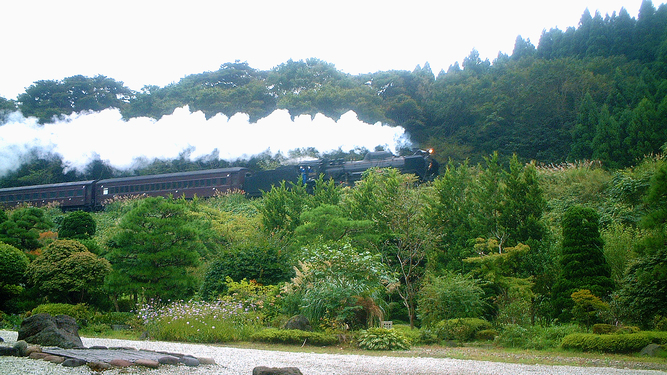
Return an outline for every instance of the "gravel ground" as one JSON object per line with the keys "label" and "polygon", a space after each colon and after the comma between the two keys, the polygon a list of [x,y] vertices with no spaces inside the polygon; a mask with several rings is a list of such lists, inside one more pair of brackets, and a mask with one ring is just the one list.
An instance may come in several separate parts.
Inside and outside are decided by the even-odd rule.
{"label": "gravel ground", "polygon": [[[548,375],[647,374],[655,375],[667,373],[662,371],[622,369],[603,367],[592,367],[529,365],[442,358],[419,358],[303,353],[282,352],[166,342],[86,338],[82,338],[83,344],[87,346],[100,345],[110,347],[127,346],[139,349],[159,350],[193,355],[199,357],[210,357],[215,359],[216,365],[194,367],[162,365],[157,371],[134,367],[104,371],[105,375],[127,374],[186,375],[212,374],[227,375],[250,375],[255,366],[282,367],[298,367],[304,375],[330,375],[334,374],[349,375],[387,374],[398,375],[434,374],[517,375]],[[73,375],[94,373],[87,367],[67,368],[40,360],[12,357],[0,357],[0,375],[26,374],[31,375]],[[0,335],[5,341],[4,345],[11,345],[17,340],[17,333],[12,331],[0,331]]]}

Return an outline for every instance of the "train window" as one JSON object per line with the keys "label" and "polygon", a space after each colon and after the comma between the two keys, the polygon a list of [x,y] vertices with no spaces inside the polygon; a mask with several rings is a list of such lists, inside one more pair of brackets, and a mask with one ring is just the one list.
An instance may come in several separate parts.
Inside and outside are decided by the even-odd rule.
{"label": "train window", "polygon": [[74,195],[74,191],[71,190],[67,192],[68,196],[69,197],[73,197]]}
{"label": "train window", "polygon": [[227,185],[227,179],[228,178],[224,177],[219,180],[221,180],[220,185]]}
{"label": "train window", "polygon": [[33,193],[32,195],[32,199],[39,199],[39,193]]}
{"label": "train window", "polygon": [[83,190],[77,190],[76,192],[76,196],[80,197],[83,196]]}
{"label": "train window", "polygon": [[9,195],[8,200],[10,201],[14,201],[14,196],[13,195]]}
{"label": "train window", "polygon": [[53,191],[49,193],[49,197],[52,198],[56,198],[56,193],[57,192]]}

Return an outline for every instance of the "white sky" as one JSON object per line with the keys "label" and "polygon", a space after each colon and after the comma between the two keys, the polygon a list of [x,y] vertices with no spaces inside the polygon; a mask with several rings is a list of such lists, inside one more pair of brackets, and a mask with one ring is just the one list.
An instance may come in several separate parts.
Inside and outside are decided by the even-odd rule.
{"label": "white sky", "polygon": [[[225,62],[246,61],[255,69],[268,70],[290,59],[298,60],[313,57],[332,63],[340,70],[355,74],[395,69],[410,70],[429,61],[435,74],[467,56],[475,47],[483,58],[495,59],[499,51],[511,54],[517,34],[528,38],[537,46],[542,29],[576,27],[584,9],[610,14],[624,7],[632,17],[636,17],[642,0],[480,0],[476,1],[416,0],[393,1],[343,0],[329,1],[305,0],[246,0],[224,1],[118,0],[112,1],[22,0],[2,2],[0,17],[1,52],[0,57],[0,96],[13,100],[36,80],[59,79],[79,74],[92,77],[101,74],[117,80],[136,90],[148,84],[163,86],[190,74],[216,70]],[[663,2],[654,0],[656,8]]]}

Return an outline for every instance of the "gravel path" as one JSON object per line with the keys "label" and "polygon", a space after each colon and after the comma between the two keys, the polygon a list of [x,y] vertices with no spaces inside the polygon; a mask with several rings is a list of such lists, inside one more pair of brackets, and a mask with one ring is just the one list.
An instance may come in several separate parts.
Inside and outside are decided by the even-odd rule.
{"label": "gravel path", "polygon": [[[217,364],[212,366],[202,366],[195,368],[180,366],[162,366],[157,370],[149,370],[142,368],[114,369],[103,373],[107,375],[125,374],[188,375],[212,374],[227,375],[250,375],[255,366],[282,367],[298,367],[304,375],[368,375],[372,374],[411,375],[423,374],[528,375],[551,375],[644,374],[648,375],[667,374],[663,371],[620,369],[605,367],[590,367],[531,365],[439,358],[422,358],[302,353],[281,352],[166,342],[107,339],[82,338],[83,344],[87,346],[100,345],[110,347],[127,346],[139,349],[160,350],[214,358]],[[21,374],[34,375],[73,375],[94,373],[85,366],[77,368],[67,368],[40,360],[11,357],[0,357],[0,374],[5,375]],[[17,333],[10,331],[0,331],[0,335],[5,341],[4,345],[10,345],[16,341]]]}

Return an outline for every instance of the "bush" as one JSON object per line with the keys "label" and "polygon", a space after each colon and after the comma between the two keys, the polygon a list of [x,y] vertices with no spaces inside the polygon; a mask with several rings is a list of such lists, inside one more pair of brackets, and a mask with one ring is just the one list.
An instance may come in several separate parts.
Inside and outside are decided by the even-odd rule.
{"label": "bush", "polygon": [[579,331],[581,329],[577,326],[572,324],[570,325],[560,325],[543,327],[541,326],[532,326],[524,327],[517,325],[506,325],[495,339],[495,343],[501,346],[509,348],[532,349],[541,350],[559,347],[563,338],[568,335]]}
{"label": "bush", "polygon": [[483,330],[487,330],[493,328],[490,322],[477,318],[461,318],[459,319],[454,319],[444,320],[438,323],[435,328],[436,334],[439,340],[456,340],[460,342],[471,341],[475,338],[476,333]]}
{"label": "bush", "polygon": [[596,352],[613,353],[626,353],[637,352],[649,344],[653,343],[660,345],[667,344],[667,332],[661,332],[646,331],[642,332],[629,334],[603,335],[580,333],[571,334],[563,338],[561,346],[565,349]]}
{"label": "bush", "polygon": [[313,332],[298,330],[288,330],[272,328],[268,328],[254,333],[249,337],[251,341],[265,342],[270,343],[293,344],[303,345],[304,343],[312,345],[323,346],[336,345],[339,341],[336,335],[317,332]]}
{"label": "bush", "polygon": [[633,326],[616,326],[608,324],[594,324],[592,330],[594,334],[602,335],[603,334],[628,334],[641,332],[640,331],[639,327]]}
{"label": "bush", "polygon": [[406,338],[395,330],[382,328],[369,328],[368,330],[362,331],[358,339],[358,346],[363,349],[370,350],[406,350],[410,348],[408,341]]}
{"label": "bush", "polygon": [[110,326],[115,325],[132,325],[136,319],[136,315],[131,312],[108,312],[100,314],[99,313],[92,317],[92,322],[96,324],[105,324]]}
{"label": "bush", "polygon": [[53,316],[62,315],[68,315],[75,319],[80,326],[86,326],[92,317],[87,305],[82,303],[74,305],[58,303],[54,303],[50,304],[43,304],[38,306],[31,311],[32,315],[43,313],[47,313]]}
{"label": "bush", "polygon": [[494,329],[484,329],[486,330],[482,330],[478,331],[475,335],[475,340],[486,341],[492,341],[498,336],[498,332]]}
{"label": "bush", "polygon": [[424,325],[430,326],[444,319],[467,318],[481,316],[483,310],[484,304],[482,299],[484,292],[475,280],[458,274],[449,274],[439,277],[428,277],[425,282],[419,294],[418,301],[418,314]]}

